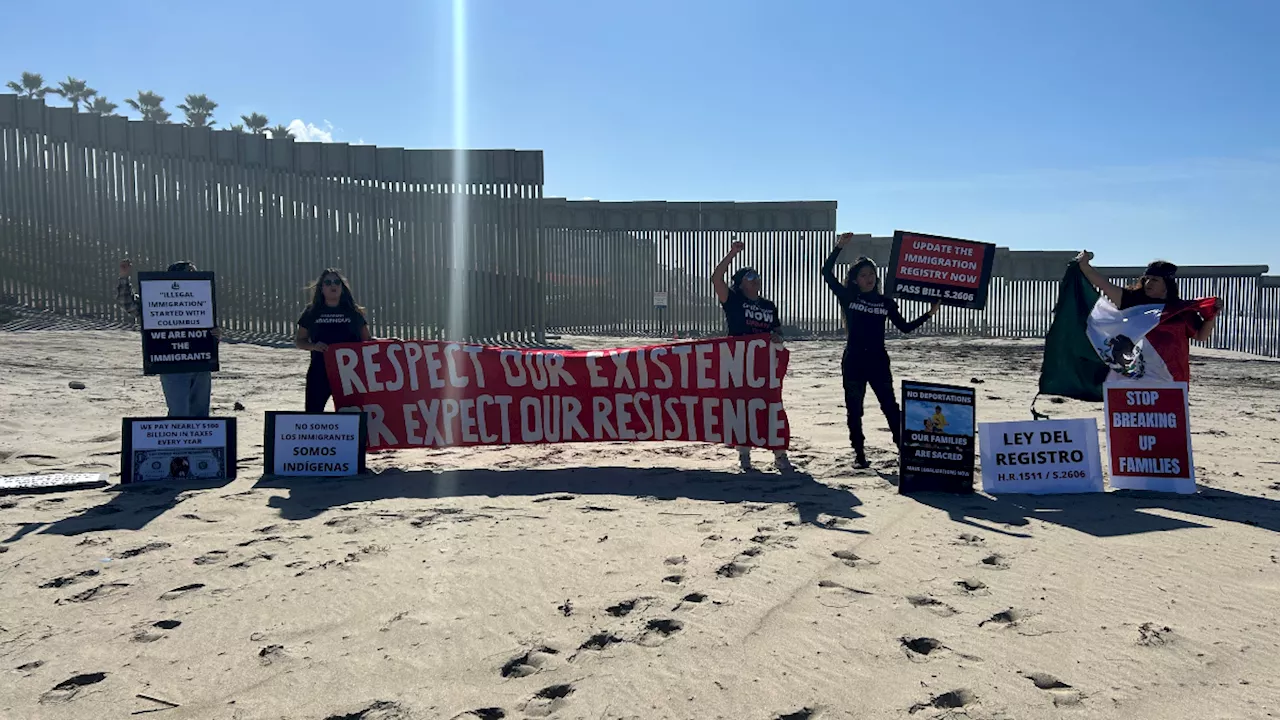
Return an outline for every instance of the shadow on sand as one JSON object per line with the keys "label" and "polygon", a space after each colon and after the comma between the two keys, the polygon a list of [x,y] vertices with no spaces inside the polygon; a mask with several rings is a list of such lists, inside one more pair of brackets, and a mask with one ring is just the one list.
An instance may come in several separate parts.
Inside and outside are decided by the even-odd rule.
{"label": "shadow on sand", "polygon": [[264,476],[254,487],[290,490],[288,496],[271,497],[269,503],[286,520],[306,520],[334,507],[391,498],[432,499],[469,496],[500,497],[533,497],[558,493],[582,496],[618,495],[659,500],[687,499],[732,504],[738,503],[787,504],[795,506],[798,522],[862,535],[865,531],[835,527],[834,519],[853,520],[864,516],[855,510],[862,502],[850,492],[822,484],[803,472],[783,475],[646,468],[591,467],[548,470],[462,470],[441,472],[388,470],[376,476],[352,479],[320,479]]}

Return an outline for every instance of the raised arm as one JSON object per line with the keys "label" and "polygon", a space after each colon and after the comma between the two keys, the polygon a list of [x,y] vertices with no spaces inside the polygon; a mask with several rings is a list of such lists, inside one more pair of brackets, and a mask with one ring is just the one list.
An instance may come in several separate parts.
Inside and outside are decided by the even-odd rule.
{"label": "raised arm", "polygon": [[837,236],[836,246],[828,256],[822,265],[821,274],[824,281],[830,290],[843,302],[847,293],[846,289],[835,275],[834,269],[838,259],[844,248],[852,238],[852,233],[843,233]]}
{"label": "raised arm", "polygon": [[729,288],[726,282],[726,273],[734,258],[742,252],[745,247],[743,242],[734,240],[728,253],[714,268],[711,277],[712,284],[719,302],[723,303],[727,301],[729,296]]}
{"label": "raised arm", "polygon": [[1095,255],[1091,251],[1084,250],[1076,258],[1080,268],[1086,279],[1111,301],[1117,307],[1121,306],[1123,289],[1112,283],[1090,264]]}
{"label": "raised arm", "polygon": [[890,320],[898,330],[907,335],[917,329],[934,316],[940,305],[940,301],[935,301],[931,308],[919,317],[914,320],[909,322],[905,320],[901,314],[896,302],[890,299],[887,301]]}

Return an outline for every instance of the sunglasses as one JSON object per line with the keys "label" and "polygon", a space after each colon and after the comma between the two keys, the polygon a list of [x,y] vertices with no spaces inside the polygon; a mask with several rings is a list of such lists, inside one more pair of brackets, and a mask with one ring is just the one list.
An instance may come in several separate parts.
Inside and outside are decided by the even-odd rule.
{"label": "sunglasses", "polygon": [[340,279],[327,278],[322,283],[323,286],[333,286],[342,287],[343,283]]}
{"label": "sunglasses", "polygon": [[760,279],[760,276],[756,273],[748,273],[742,276],[744,280],[756,281]]}

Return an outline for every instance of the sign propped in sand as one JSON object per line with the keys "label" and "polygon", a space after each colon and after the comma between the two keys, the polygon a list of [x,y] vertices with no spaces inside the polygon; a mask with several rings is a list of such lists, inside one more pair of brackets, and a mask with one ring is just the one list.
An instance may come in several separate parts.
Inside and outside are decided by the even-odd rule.
{"label": "sign propped in sand", "polygon": [[1189,423],[1187,384],[1158,382],[1117,382],[1105,384],[1104,393],[1110,462],[1111,488],[1128,489],[1194,494],[1196,489]]}
{"label": "sign propped in sand", "polygon": [[1104,492],[1104,485],[1096,420],[1092,418],[1044,421],[1029,421],[980,424],[980,435],[983,491],[993,494],[1017,493],[1034,494],[1052,494]]}
{"label": "sign propped in sand", "polygon": [[57,473],[44,475],[26,476],[0,476],[0,494],[47,492],[53,491],[92,488],[107,484],[107,473]]}
{"label": "sign propped in sand", "polygon": [[928,492],[972,493],[975,461],[975,394],[972,388],[904,381],[902,385],[903,402],[899,482],[899,493]]}
{"label": "sign propped in sand", "polygon": [[268,474],[280,476],[314,476],[331,477],[363,474],[366,470],[366,415],[361,412],[319,413],[267,412],[266,416],[264,445],[265,451],[265,469]]}
{"label": "sign propped in sand", "polygon": [[138,275],[141,312],[144,375],[214,371],[219,370],[217,338],[213,334],[217,325],[216,314],[214,272],[143,272]]}
{"label": "sign propped in sand", "polygon": [[124,418],[122,431],[121,484],[170,480],[232,480],[236,474],[236,418],[166,418]]}

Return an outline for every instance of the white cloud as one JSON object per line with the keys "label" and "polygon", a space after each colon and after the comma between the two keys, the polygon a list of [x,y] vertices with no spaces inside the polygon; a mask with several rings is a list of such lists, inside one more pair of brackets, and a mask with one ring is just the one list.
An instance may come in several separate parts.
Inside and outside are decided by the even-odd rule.
{"label": "white cloud", "polygon": [[307,123],[300,119],[294,119],[287,126],[290,132],[298,142],[315,142],[330,143],[334,142],[334,126],[327,120],[322,121],[323,126]]}

